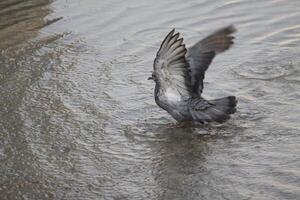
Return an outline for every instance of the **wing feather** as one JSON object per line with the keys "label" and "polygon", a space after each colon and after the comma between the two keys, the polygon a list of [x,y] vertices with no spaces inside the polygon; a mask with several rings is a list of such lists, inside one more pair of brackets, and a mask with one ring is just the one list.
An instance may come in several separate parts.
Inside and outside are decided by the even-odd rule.
{"label": "wing feather", "polygon": [[190,84],[190,80],[188,70],[188,64],[186,61],[185,56],[187,52],[185,45],[183,42],[183,38],[179,38],[179,33],[174,34],[176,29],[173,29],[165,38],[162,43],[158,52],[157,53],[154,63],[154,70],[156,77],[156,81],[158,81],[161,90],[165,90],[170,87],[176,90],[181,96],[185,97],[189,97],[191,91]]}
{"label": "wing feather", "polygon": [[172,37],[167,45],[167,49],[171,47],[171,45],[172,45],[176,42],[179,37],[179,33],[177,33],[173,36]]}
{"label": "wing feather", "polygon": [[233,43],[234,37],[230,34],[232,34],[237,30],[232,25],[223,28],[208,36],[200,41],[190,48],[188,50],[187,56],[187,60],[189,64],[190,75],[191,79],[191,84],[193,88],[193,92],[198,93],[199,97],[201,95],[203,88],[203,80],[205,76],[205,73],[216,54],[223,52],[230,48]]}

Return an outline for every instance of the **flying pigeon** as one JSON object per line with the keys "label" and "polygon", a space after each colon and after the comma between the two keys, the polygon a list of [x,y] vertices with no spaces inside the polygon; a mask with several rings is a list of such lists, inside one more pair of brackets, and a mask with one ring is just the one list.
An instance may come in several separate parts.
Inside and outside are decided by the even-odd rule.
{"label": "flying pigeon", "polygon": [[154,70],[152,76],[147,79],[152,79],[155,83],[154,96],[157,105],[168,112],[170,115],[180,123],[191,122],[198,122],[202,123],[215,122],[222,123],[229,119],[231,114],[236,112],[237,101],[235,96],[230,96],[212,100],[206,100],[201,96],[203,89],[203,81],[205,76],[205,72],[208,68],[214,57],[219,53],[223,52],[232,46],[234,37],[232,35],[236,30],[232,25],[223,28],[208,36],[198,42],[193,46],[187,49],[183,42],[183,38],[179,38],[179,33],[175,33],[175,28],[164,39],[156,55],[154,62]]}

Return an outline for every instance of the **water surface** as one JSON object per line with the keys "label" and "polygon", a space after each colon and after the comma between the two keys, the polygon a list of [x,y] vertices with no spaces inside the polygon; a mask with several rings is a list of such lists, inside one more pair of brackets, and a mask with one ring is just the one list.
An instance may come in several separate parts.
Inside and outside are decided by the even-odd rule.
{"label": "water surface", "polygon": [[[221,0],[214,1],[202,0],[181,1],[177,0],[155,1],[137,0],[129,1],[113,0],[105,2],[93,0],[52,1],[48,0],[5,0],[0,3],[0,199],[96,199],[121,200],[144,199],[163,200],[208,199],[300,199],[300,125],[299,120],[300,106],[300,23],[300,2],[296,0],[237,1]],[[167,113],[156,106],[153,97],[154,84],[146,79],[151,75],[153,59],[164,36],[174,27],[183,35],[188,46],[215,30],[233,23],[238,29],[235,46],[227,52],[216,57],[206,74],[204,96],[209,99],[235,94],[239,101],[237,113],[226,124],[174,129],[167,128],[167,123],[175,122]]]}

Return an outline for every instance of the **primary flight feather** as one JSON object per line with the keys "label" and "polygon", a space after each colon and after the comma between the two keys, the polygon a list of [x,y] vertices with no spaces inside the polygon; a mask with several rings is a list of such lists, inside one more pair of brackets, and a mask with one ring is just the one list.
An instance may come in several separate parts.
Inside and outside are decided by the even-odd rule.
{"label": "primary flight feather", "polygon": [[223,97],[223,98],[212,100],[207,100],[202,97],[201,96],[203,89],[203,81],[205,73],[213,59],[217,54],[223,52],[231,47],[234,38],[232,35],[236,30],[232,25],[219,30],[196,43],[195,45],[190,48],[186,48],[182,38],[179,38],[179,33],[176,33],[174,28],[165,38],[162,43],[154,61],[154,70],[151,77],[148,79],[153,79],[155,82],[155,88],[154,93],[156,104],[165,110],[175,119],[179,122],[195,121],[203,123],[216,121],[220,123],[225,121],[230,118],[230,114],[236,113],[236,106],[237,102],[234,96]]}

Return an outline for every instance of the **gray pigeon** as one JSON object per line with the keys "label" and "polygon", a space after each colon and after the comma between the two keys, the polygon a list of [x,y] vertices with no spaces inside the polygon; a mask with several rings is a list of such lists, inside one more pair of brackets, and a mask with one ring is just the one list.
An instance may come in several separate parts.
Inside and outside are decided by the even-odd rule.
{"label": "gray pigeon", "polygon": [[155,100],[158,106],[165,110],[174,118],[179,122],[187,122],[194,121],[202,123],[213,122],[217,122],[222,123],[229,119],[231,114],[236,112],[237,99],[233,96],[230,96],[213,100],[207,100],[202,97],[201,96],[203,88],[203,81],[205,73],[216,54],[223,52],[231,47],[234,38],[232,35],[236,30],[233,25],[223,28],[203,39],[190,48],[186,49],[185,44],[183,44],[183,38],[179,38],[179,33],[175,33],[175,28],[170,32],[163,41],[154,61],[154,71],[149,79],[155,80],[155,88],[154,92]]}

